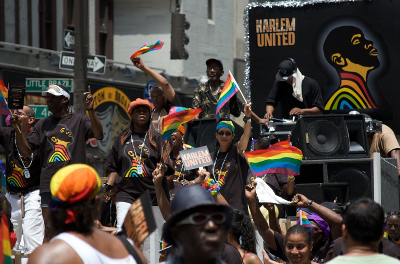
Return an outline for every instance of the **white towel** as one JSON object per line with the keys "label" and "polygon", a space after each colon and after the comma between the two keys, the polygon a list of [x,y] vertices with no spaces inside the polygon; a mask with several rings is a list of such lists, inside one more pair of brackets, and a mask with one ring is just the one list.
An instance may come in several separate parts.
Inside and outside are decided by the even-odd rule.
{"label": "white towel", "polygon": [[257,177],[255,181],[256,185],[256,192],[260,203],[265,203],[282,204],[287,205],[291,203],[291,202],[284,199],[276,195],[275,194],[274,192],[261,178]]}
{"label": "white towel", "polygon": [[298,101],[303,102],[302,91],[302,82],[305,76],[303,75],[302,74],[298,68],[297,67],[297,71],[293,74],[293,79],[294,79],[292,83],[293,91],[292,95],[298,100]]}

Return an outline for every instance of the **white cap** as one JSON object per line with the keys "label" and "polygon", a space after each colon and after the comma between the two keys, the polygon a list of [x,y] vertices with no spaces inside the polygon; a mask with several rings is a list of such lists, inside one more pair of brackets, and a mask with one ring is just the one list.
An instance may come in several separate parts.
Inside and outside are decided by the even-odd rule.
{"label": "white cap", "polygon": [[49,93],[56,96],[63,96],[68,98],[68,100],[70,100],[70,96],[68,92],[63,89],[59,86],[55,85],[50,85],[47,91],[43,91],[42,94],[42,96],[47,96],[47,93]]}

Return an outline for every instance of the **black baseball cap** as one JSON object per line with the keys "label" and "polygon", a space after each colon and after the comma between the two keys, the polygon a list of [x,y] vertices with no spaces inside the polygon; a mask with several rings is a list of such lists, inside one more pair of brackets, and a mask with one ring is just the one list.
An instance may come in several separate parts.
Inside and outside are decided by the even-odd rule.
{"label": "black baseball cap", "polygon": [[209,63],[214,62],[218,62],[216,63],[220,64],[221,68],[222,71],[223,69],[223,64],[221,60],[216,58],[209,58],[208,60],[207,58],[206,64],[208,67]]}
{"label": "black baseball cap", "polygon": [[280,63],[278,67],[279,67],[279,70],[277,74],[276,75],[276,80],[281,81],[285,81],[291,77],[297,70],[297,67],[294,61],[295,60],[288,59],[286,59]]}

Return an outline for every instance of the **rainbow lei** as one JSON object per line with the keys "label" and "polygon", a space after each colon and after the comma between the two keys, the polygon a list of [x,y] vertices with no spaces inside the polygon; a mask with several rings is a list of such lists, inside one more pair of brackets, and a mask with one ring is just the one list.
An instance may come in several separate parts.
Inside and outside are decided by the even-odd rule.
{"label": "rainbow lei", "polygon": [[[384,238],[389,239],[388,235],[388,231],[385,231],[384,234]],[[400,240],[395,241],[397,240],[391,240],[394,241],[396,243],[398,244],[396,245],[400,245]]]}
{"label": "rainbow lei", "polygon": [[221,186],[223,186],[225,178],[224,176],[221,176],[218,182],[217,182],[213,179],[209,178],[207,181],[202,184],[202,187],[208,191],[211,195],[216,195],[220,190]]}

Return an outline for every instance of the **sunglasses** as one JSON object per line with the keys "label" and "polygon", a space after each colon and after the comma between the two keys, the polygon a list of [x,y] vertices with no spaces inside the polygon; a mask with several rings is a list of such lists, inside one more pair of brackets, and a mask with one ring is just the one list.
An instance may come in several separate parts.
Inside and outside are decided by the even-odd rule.
{"label": "sunglasses", "polygon": [[224,223],[226,219],[226,215],[225,214],[220,212],[216,212],[211,214],[208,214],[196,212],[188,216],[184,219],[180,221],[175,226],[179,226],[187,224],[198,225],[203,225],[207,223],[207,222],[211,220],[216,224],[222,224]]}
{"label": "sunglasses", "polygon": [[209,71],[211,70],[218,71],[222,69],[218,67],[207,67],[208,72]]}
{"label": "sunglasses", "polygon": [[230,132],[219,131],[218,134],[218,135],[222,136],[227,135],[225,136],[230,136],[233,134]]}
{"label": "sunglasses", "polygon": [[386,213],[387,216],[394,216],[392,215],[399,216],[400,214],[400,212],[396,210],[395,211],[391,211]]}

